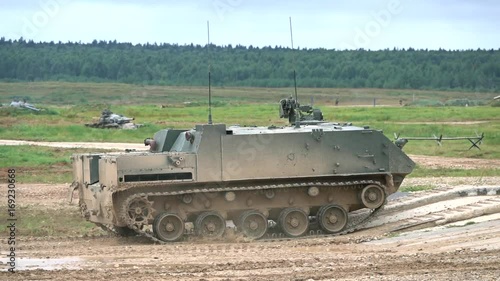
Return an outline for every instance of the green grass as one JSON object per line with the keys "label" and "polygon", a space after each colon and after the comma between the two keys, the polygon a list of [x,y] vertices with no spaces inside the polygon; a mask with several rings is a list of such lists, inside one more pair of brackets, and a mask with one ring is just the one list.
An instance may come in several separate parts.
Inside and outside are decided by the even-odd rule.
{"label": "green grass", "polygon": [[[5,107],[0,108],[0,138],[7,139],[45,141],[113,142],[141,143],[145,138],[164,128],[192,128],[195,124],[206,123],[208,112],[206,99],[207,89],[203,87],[172,87],[101,83],[79,83],[39,82],[33,83],[0,83],[0,97],[2,102],[9,102],[14,97],[24,97],[44,110],[38,113]],[[305,104],[314,96],[315,106],[321,108],[327,121],[343,123],[350,122],[359,126],[367,125],[382,130],[390,139],[394,139],[394,132],[403,137],[429,137],[442,135],[446,137],[473,136],[477,133],[486,134],[480,150],[474,149],[469,150],[470,144],[467,140],[453,141],[444,141],[441,147],[434,141],[410,141],[403,149],[409,154],[482,159],[500,159],[500,108],[491,106],[447,107],[425,107],[397,106],[401,98],[406,103],[414,98],[445,101],[467,98],[473,100],[491,100],[493,94],[479,93],[370,89],[301,89],[299,99]],[[241,88],[214,88],[214,99],[213,117],[214,123],[270,126],[287,126],[287,121],[278,117],[278,99],[291,95],[291,89]],[[27,182],[71,182],[71,168],[68,156],[78,151],[36,147],[0,147],[1,167],[19,167],[21,179]],[[113,112],[136,118],[135,122],[146,125],[136,130],[107,130],[84,127],[84,123],[92,123],[105,108],[110,108]],[[477,169],[473,170],[451,169],[428,169],[424,167],[417,167],[410,177],[441,176],[495,176],[499,174],[497,169]],[[333,106],[336,97],[340,98],[340,106]],[[390,106],[370,106],[376,97],[377,104]],[[472,122],[482,122],[465,124],[441,122]]]}
{"label": "green grass", "polygon": [[[0,163],[0,170],[6,170],[9,168],[15,168],[17,181],[20,183],[68,183],[72,181],[72,168],[70,160],[70,156],[74,153],[85,153],[95,151],[90,149],[69,149],[29,146],[0,146],[0,157],[2,160]],[[6,173],[0,173],[0,180],[6,182]],[[104,152],[105,150],[99,150]]]}
{"label": "green grass", "polygon": [[384,235],[386,236],[384,237],[389,238],[396,238],[401,236],[401,233],[399,232],[390,232]]}
{"label": "green grass", "polygon": [[[434,108],[386,107],[366,107],[362,108],[350,107],[320,106],[327,120],[343,123],[352,121],[356,126],[369,125],[373,128],[380,129],[392,140],[396,132],[402,137],[429,137],[442,135],[446,137],[469,136],[484,133],[485,137],[480,150],[475,149],[469,150],[470,144],[467,140],[455,141],[443,141],[443,146],[439,147],[435,141],[410,141],[403,149],[410,154],[415,154],[500,159],[500,109],[492,106],[460,108],[456,107]],[[196,106],[174,105],[164,108],[153,105],[112,105],[111,110],[117,113],[136,118],[135,122],[146,125],[137,130],[105,130],[85,127],[84,123],[91,123],[94,118],[98,118],[104,106],[48,107],[56,114],[44,115],[25,114],[14,117],[0,115],[0,135],[5,139],[16,139],[46,141],[90,141],[113,142],[131,142],[138,143],[163,128],[192,128],[195,124],[206,123],[208,110],[205,106]],[[287,121],[278,117],[278,106],[274,104],[231,104],[213,108],[213,118],[215,123],[250,125],[270,125],[285,126]],[[469,122],[478,121],[485,123],[459,124],[440,124],[428,122]]]}
{"label": "green grass", "polygon": [[54,170],[46,169],[32,169],[26,170],[22,167],[20,168],[16,168],[16,171],[19,182],[24,184],[29,183],[57,184],[58,183],[71,183],[73,180],[73,176],[72,172],[71,167],[66,167],[65,169],[54,172]]}
{"label": "green grass", "polygon": [[[18,237],[27,236],[43,237],[50,236],[66,236],[88,234],[97,233],[101,233],[101,229],[96,228],[95,224],[85,221],[81,216],[77,206],[70,207],[65,206],[63,207],[49,208],[45,207],[41,208],[35,205],[16,206],[16,234]],[[0,212],[0,221],[7,221],[8,212]],[[0,230],[0,235],[3,237],[8,237],[7,228],[3,227]],[[0,205],[0,208],[7,210],[5,205]],[[64,216],[60,214],[64,212]]]}
{"label": "green grass", "polygon": [[443,107],[439,108],[431,107],[339,107],[330,106],[326,107],[321,107],[325,114],[325,118],[329,120],[335,120],[355,122],[363,122],[372,121],[369,123],[378,122],[432,122],[482,121],[487,120],[500,122],[500,116],[498,116],[498,108],[488,106],[480,107]]}
{"label": "green grass", "polygon": [[69,156],[71,152],[77,150],[69,150],[57,148],[52,148],[29,146],[0,146],[0,154],[5,161],[0,162],[0,168],[17,167],[19,166],[28,167],[49,166],[54,165],[62,165],[69,164],[70,162]]}
{"label": "green grass", "polygon": [[[92,141],[125,142],[141,142],[144,138],[149,137],[159,130],[165,128],[192,128],[196,124],[207,122],[207,108],[199,106],[181,106],[162,108],[151,105],[143,105],[139,106],[112,106],[111,111],[130,117],[135,117],[135,123],[146,125],[136,130],[105,130],[85,127],[84,123],[92,123],[94,119],[100,116],[103,107],[93,106],[85,106],[65,108],[57,107],[51,107],[57,115],[25,115],[14,117],[6,117],[0,118],[0,135],[5,139],[15,139],[45,141]],[[260,105],[249,104],[245,105],[236,105],[221,107],[217,107],[213,109],[214,122],[245,125],[265,125],[269,124],[286,125],[286,121],[277,117],[277,105]]]}
{"label": "green grass", "polygon": [[477,169],[445,169],[441,168],[439,169],[435,169],[423,168],[419,166],[407,177],[481,177],[500,176],[500,167],[496,169],[487,169],[483,168]]}
{"label": "green grass", "polygon": [[[24,82],[20,83],[0,83],[0,95],[4,104],[15,98],[25,98],[32,104],[69,105],[102,104],[114,105],[119,104],[181,104],[185,102],[206,102],[208,92],[207,87],[183,87],[161,86],[149,86],[113,83],[81,83],[59,82]],[[333,104],[338,97],[341,105],[372,105],[375,97],[378,105],[398,105],[401,98],[405,104],[421,99],[434,100],[444,102],[448,100],[465,99],[490,101],[498,94],[492,93],[475,93],[455,91],[428,91],[404,89],[359,89],[337,88],[299,88],[299,100],[308,102],[312,96],[317,104]],[[213,101],[217,103],[219,101],[234,103],[273,103],[284,97],[290,96],[293,92],[293,88],[260,88],[238,87],[213,87]]]}
{"label": "green grass", "polygon": [[399,189],[399,191],[404,192],[417,192],[431,190],[437,187],[433,186],[434,185],[416,185],[414,186],[410,186],[404,187]]}
{"label": "green grass", "polygon": [[[122,142],[142,143],[144,138],[149,137],[162,128],[192,128],[195,124],[207,122],[207,87],[172,87],[101,83],[36,82],[32,83],[0,83],[0,102],[7,104],[16,97],[24,98],[43,110],[39,113],[0,106],[0,139],[49,141]],[[402,136],[429,137],[433,135],[456,136],[471,136],[477,133],[486,133],[480,150],[468,150],[469,141],[444,142],[441,147],[432,141],[410,141],[404,148],[405,152],[412,154],[489,159],[500,159],[500,107],[487,106],[475,107],[426,107],[398,106],[400,98],[407,104],[415,100],[425,100],[444,103],[460,99],[491,101],[494,93],[481,93],[372,89],[299,89],[299,101],[306,105],[313,96],[315,106],[321,108],[326,120],[343,123],[351,122],[359,126],[367,125],[382,130],[391,140],[396,132]],[[213,118],[215,123],[250,125],[267,125],[285,126],[288,122],[278,117],[278,101],[294,92],[289,88],[272,89],[239,87],[241,88],[213,88]],[[0,147],[0,180],[5,183],[6,169],[14,166],[19,183],[68,183],[72,181],[71,154],[93,152],[87,149],[66,149],[24,146]],[[48,208],[35,205],[19,205],[18,210],[18,236],[62,236],[102,232],[98,228],[82,219],[76,207],[59,206]],[[135,122],[146,125],[138,130],[104,130],[85,127],[84,123],[90,123],[106,108],[110,108],[113,112],[136,118]],[[418,166],[409,177],[470,176],[479,177],[500,175],[499,169],[434,169]],[[402,191],[415,192],[433,189],[429,184],[404,187]],[[480,124],[436,124],[431,122],[462,122],[466,121],[486,121]],[[8,213],[0,212],[0,221],[6,221]],[[7,236],[6,228],[0,230],[0,235]],[[340,106],[333,106],[336,98],[340,99]],[[371,106],[376,97],[377,107]]]}
{"label": "green grass", "polygon": [[445,226],[447,227],[445,228],[450,228],[463,227],[476,224],[476,222],[472,221],[470,221],[462,225],[453,224]]}

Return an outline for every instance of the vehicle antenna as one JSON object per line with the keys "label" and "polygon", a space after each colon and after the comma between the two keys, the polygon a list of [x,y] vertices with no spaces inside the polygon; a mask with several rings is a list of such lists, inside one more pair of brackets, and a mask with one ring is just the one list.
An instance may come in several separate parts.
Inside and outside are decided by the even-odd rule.
{"label": "vehicle antenna", "polygon": [[289,17],[290,25],[291,44],[292,51],[292,55],[293,61],[292,60],[293,70],[294,85],[295,99],[298,104],[297,86],[296,76],[296,72],[295,67],[296,69],[295,62],[295,56],[293,53],[294,48],[293,43],[293,36],[292,25],[292,21],[291,17]]}
{"label": "vehicle antenna", "polygon": [[210,44],[210,32],[209,21],[207,21],[208,45],[207,43],[208,62],[209,60],[208,67],[208,88],[209,96],[208,105],[209,109],[208,120],[208,124],[211,125],[212,123],[212,117],[211,98],[211,65],[210,48],[209,50]]}
{"label": "vehicle antenna", "polygon": [[292,56],[293,74],[294,82],[295,102],[295,108],[293,109],[295,112],[295,128],[300,128],[300,114],[298,109],[299,105],[298,100],[297,88],[295,64],[295,59],[293,43],[293,41],[292,20],[289,16],[290,28],[291,44],[292,52]]}

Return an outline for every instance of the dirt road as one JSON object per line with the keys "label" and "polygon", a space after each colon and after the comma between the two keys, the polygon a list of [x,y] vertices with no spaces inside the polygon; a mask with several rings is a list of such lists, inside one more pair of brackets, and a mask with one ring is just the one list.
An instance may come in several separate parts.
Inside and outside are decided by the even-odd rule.
{"label": "dirt road", "polygon": [[326,280],[498,280],[500,273],[498,262],[500,255],[500,220],[470,226],[440,229],[425,233],[365,242],[357,242],[372,239],[374,232],[353,234],[348,237],[309,239],[295,241],[238,243],[184,243],[168,245],[151,245],[146,241],[135,238],[108,238],[23,242],[21,256],[30,258],[25,261],[25,269],[31,264],[46,270],[21,271],[13,275],[0,274],[12,280],[117,280],[122,279],[133,280]]}
{"label": "dirt road", "polygon": [[[378,218],[379,224],[358,232],[338,237],[307,237],[302,239],[247,242],[230,235],[226,241],[201,241],[196,239],[168,245],[154,245],[148,240],[138,237],[121,238],[113,236],[87,237],[18,237],[17,260],[17,273],[0,272],[0,280],[211,280],[500,280],[500,217],[497,211],[489,214],[484,211],[500,209],[499,189],[500,177],[486,178],[445,178],[412,179],[404,184],[428,184],[440,186],[436,191],[419,193],[388,202],[387,211]],[[61,209],[61,214],[78,206],[65,204],[67,185],[22,185],[18,187],[19,202],[42,210],[56,207]],[[488,190],[488,195],[457,198],[407,209],[396,209],[403,203],[407,205],[413,202],[460,190],[475,190],[480,184],[482,190]],[[466,213],[485,214],[479,217],[437,226],[437,218],[433,223],[421,224],[418,220],[429,220],[429,215],[440,218]],[[0,262],[4,263],[0,268],[6,268],[5,247],[2,243]]]}

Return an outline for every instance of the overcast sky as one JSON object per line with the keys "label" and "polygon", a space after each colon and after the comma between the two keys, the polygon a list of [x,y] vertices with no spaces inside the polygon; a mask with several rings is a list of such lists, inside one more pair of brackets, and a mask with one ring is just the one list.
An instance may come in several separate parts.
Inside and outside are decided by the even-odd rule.
{"label": "overcast sky", "polygon": [[308,1],[286,0],[163,0],[0,0],[0,37],[15,39],[22,37],[39,41],[73,41],[90,42],[95,39],[137,43],[156,42],[205,45],[207,41],[207,21],[210,21],[210,38],[212,43],[219,45],[285,46],[290,48],[289,16],[293,19],[294,47],[306,48],[367,49],[403,48],[454,49],[500,48],[500,0],[312,0]]}

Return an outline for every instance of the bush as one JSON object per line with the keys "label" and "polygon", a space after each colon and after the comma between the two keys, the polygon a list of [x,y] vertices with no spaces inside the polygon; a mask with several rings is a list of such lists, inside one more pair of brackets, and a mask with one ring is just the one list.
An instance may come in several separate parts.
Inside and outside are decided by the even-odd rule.
{"label": "bush", "polygon": [[456,99],[452,100],[449,100],[445,102],[445,106],[476,106],[485,105],[486,103],[486,102],[479,100],[460,99]]}
{"label": "bush", "polygon": [[421,99],[423,100],[418,100],[410,103],[407,105],[414,106],[436,107],[447,106],[455,106],[459,107],[472,106],[480,106],[488,104],[484,100],[480,100],[458,99],[448,100],[444,103],[440,101],[436,100],[429,100]]}
{"label": "bush", "polygon": [[[195,101],[193,102],[186,102],[185,105],[187,107],[193,107],[204,106],[208,106],[208,102],[202,101]],[[211,103],[212,107],[223,107],[228,105],[228,103],[224,101],[212,101]]]}
{"label": "bush", "polygon": [[56,110],[52,109],[41,108],[40,111],[34,111],[27,109],[13,107],[7,106],[4,106],[0,107],[0,116],[2,117],[9,116],[14,117],[18,116],[31,115],[58,115],[58,113]]}
{"label": "bush", "polygon": [[441,102],[437,100],[429,100],[424,99],[420,100],[417,100],[412,102],[407,105],[412,106],[419,106],[434,107],[443,106],[445,105]]}

